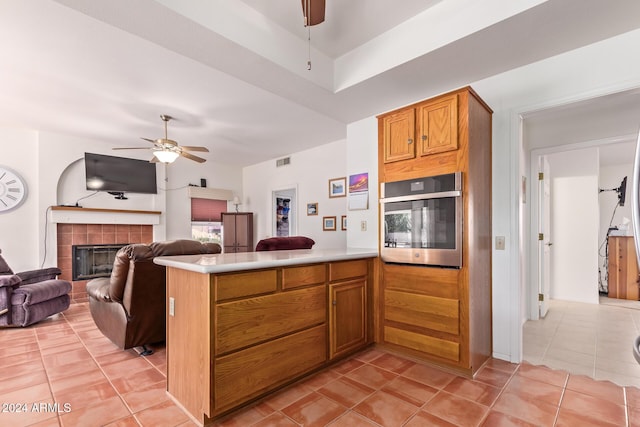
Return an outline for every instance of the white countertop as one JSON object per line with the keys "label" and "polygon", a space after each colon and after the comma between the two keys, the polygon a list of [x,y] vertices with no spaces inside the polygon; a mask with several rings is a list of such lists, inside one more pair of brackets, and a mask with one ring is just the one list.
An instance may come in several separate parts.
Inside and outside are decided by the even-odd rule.
{"label": "white countertop", "polygon": [[165,256],[153,258],[156,264],[202,273],[208,274],[278,267],[293,265],[317,263],[377,257],[379,253],[374,249],[348,248],[344,249],[312,249],[269,251],[234,253],[195,255]]}

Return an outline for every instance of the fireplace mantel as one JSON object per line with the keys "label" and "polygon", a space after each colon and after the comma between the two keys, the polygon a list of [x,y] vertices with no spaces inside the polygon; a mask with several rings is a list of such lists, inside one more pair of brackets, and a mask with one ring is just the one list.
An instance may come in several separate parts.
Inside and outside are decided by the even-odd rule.
{"label": "fireplace mantel", "polygon": [[85,208],[70,206],[51,206],[50,220],[54,223],[89,224],[131,224],[156,225],[160,223],[161,211],[133,210],[113,209]]}

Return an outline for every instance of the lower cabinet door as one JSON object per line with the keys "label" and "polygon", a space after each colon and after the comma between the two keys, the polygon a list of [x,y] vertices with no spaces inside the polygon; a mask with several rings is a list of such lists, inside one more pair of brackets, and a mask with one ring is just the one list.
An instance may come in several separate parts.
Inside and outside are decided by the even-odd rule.
{"label": "lower cabinet door", "polygon": [[320,366],[326,362],[326,324],[309,329],[217,358],[214,367],[214,415],[224,412],[263,394]]}
{"label": "lower cabinet door", "polygon": [[337,357],[358,347],[363,346],[366,342],[366,279],[362,278],[354,281],[330,285],[330,359]]}

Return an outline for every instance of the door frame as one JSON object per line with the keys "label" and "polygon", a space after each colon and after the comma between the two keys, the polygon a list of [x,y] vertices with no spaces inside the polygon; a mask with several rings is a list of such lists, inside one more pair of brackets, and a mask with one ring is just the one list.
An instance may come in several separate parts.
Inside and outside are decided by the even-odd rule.
{"label": "door frame", "polygon": [[277,234],[276,197],[290,197],[291,199],[289,218],[289,236],[293,236],[297,235],[298,221],[298,184],[289,184],[291,185],[286,185],[272,189],[270,196],[271,202],[271,210],[270,208],[271,216],[271,236],[275,237]]}

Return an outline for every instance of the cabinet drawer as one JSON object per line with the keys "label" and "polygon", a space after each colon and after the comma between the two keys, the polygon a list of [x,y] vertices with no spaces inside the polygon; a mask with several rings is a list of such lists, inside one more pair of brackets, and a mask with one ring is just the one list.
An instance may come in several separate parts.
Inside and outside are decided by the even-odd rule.
{"label": "cabinet drawer", "polygon": [[459,290],[458,286],[459,270],[453,269],[408,266],[391,264],[383,264],[383,272],[384,288],[419,293],[444,298],[455,299],[459,299]]}
{"label": "cabinet drawer", "polygon": [[453,361],[459,362],[459,344],[455,342],[445,340],[413,332],[390,327],[384,327],[384,340],[387,342]]}
{"label": "cabinet drawer", "polygon": [[329,269],[329,279],[331,282],[350,278],[366,276],[368,271],[368,263],[366,259],[361,260],[336,262],[331,263]]}
{"label": "cabinet drawer", "polygon": [[321,365],[326,361],[326,326],[322,325],[253,347],[216,359],[214,367],[214,382],[215,386],[214,397],[215,413],[219,413],[236,406],[252,398],[256,397]]}
{"label": "cabinet drawer", "polygon": [[386,290],[384,294],[385,306],[385,320],[387,320],[457,335],[459,334],[459,301],[455,300],[428,296],[404,292]]}
{"label": "cabinet drawer", "polygon": [[326,322],[326,289],[324,285],[308,288],[258,297],[220,304],[215,307],[215,321],[214,325],[216,333],[215,354],[219,355],[272,339],[299,330]]}
{"label": "cabinet drawer", "polygon": [[326,280],[326,269],[325,264],[316,264],[307,266],[284,268],[282,272],[282,286],[283,290],[315,284],[323,284]]}
{"label": "cabinet drawer", "polygon": [[215,276],[215,299],[217,301],[263,294],[276,291],[277,287],[277,271],[273,268],[272,270],[254,271],[255,272],[224,274]]}

